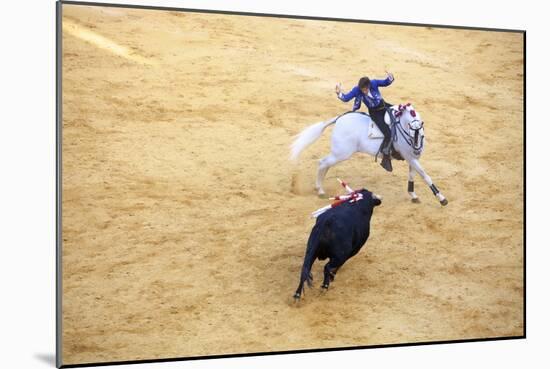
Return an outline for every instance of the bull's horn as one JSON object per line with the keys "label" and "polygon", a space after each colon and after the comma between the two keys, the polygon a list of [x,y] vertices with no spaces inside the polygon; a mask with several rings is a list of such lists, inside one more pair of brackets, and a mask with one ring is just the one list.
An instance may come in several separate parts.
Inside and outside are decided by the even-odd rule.
{"label": "bull's horn", "polygon": [[373,193],[372,192],[372,197],[382,201],[383,199],[384,198],[380,195]]}

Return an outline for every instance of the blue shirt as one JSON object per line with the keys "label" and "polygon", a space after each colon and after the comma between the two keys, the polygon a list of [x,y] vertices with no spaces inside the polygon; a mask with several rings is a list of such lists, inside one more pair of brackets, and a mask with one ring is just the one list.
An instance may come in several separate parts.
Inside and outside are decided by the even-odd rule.
{"label": "blue shirt", "polygon": [[363,101],[368,108],[374,108],[378,106],[382,100],[382,97],[378,87],[383,87],[388,86],[394,81],[389,76],[384,80],[378,80],[374,79],[370,81],[369,91],[368,95],[364,94],[359,87],[360,86],[355,86],[351,91],[346,94],[342,93],[338,94],[338,98],[344,102],[347,102],[353,98],[355,98],[353,109],[353,111],[358,110],[361,106],[361,101]]}

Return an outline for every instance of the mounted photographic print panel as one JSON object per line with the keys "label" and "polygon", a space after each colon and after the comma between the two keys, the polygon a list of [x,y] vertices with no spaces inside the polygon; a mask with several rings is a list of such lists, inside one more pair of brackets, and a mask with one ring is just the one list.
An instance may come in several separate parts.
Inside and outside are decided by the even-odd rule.
{"label": "mounted photographic print panel", "polygon": [[525,31],[379,23],[365,21],[61,2],[58,11],[58,366],[197,358],[525,337],[524,198],[525,143],[524,130]]}

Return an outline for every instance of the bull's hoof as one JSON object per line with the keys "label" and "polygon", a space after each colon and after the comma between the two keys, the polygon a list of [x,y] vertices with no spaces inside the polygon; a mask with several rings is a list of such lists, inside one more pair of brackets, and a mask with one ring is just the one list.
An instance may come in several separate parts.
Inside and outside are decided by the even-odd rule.
{"label": "bull's hoof", "polygon": [[448,204],[448,200],[446,199],[441,200],[440,202],[442,206],[446,206]]}
{"label": "bull's hoof", "polygon": [[419,198],[413,198],[412,197],[411,202],[417,204],[421,202]]}

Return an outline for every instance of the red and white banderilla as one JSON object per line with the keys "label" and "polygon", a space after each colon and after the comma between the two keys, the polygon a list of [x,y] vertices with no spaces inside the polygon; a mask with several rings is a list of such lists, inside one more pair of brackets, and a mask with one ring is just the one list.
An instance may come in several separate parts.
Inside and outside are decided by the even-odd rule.
{"label": "red and white banderilla", "polygon": [[352,203],[363,199],[363,195],[358,191],[354,190],[345,182],[337,178],[338,182],[345,188],[348,193],[347,195],[336,196],[328,199],[333,200],[337,200],[331,204],[317,210],[312,213],[310,217],[316,218],[328,210],[340,205],[345,202],[349,202]]}

